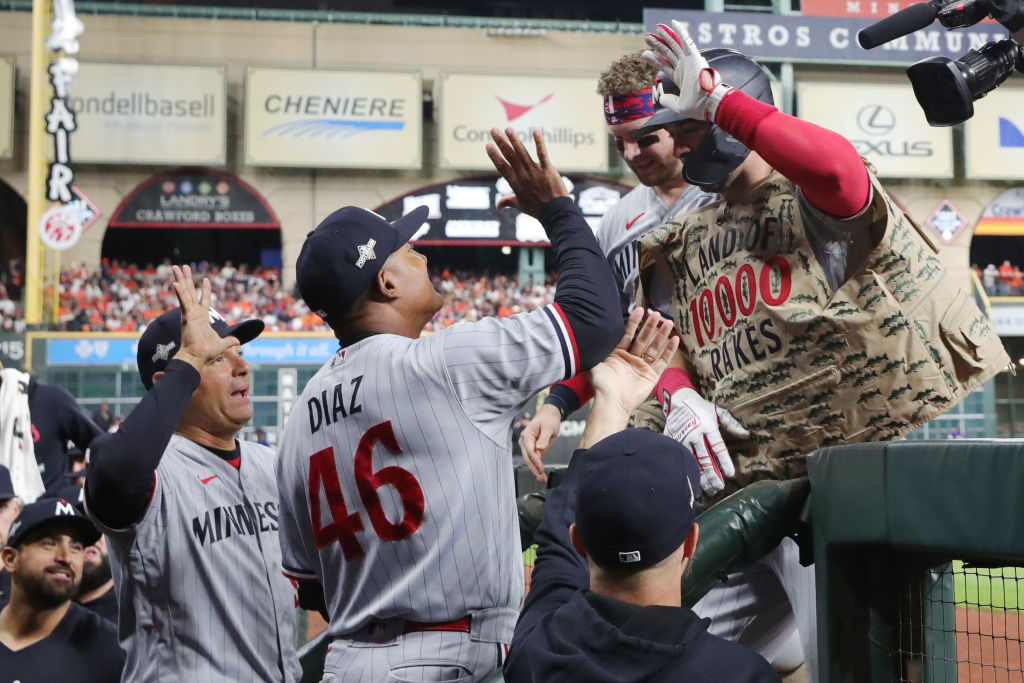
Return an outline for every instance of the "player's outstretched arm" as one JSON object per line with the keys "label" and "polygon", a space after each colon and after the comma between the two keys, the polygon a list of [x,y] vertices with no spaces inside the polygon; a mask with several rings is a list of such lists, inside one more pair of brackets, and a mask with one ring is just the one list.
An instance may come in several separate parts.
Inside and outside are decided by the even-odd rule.
{"label": "player's outstretched arm", "polygon": [[89,474],[85,487],[86,504],[91,516],[108,529],[126,529],[143,519],[155,488],[155,473],[167,445],[200,380],[199,368],[239,342],[232,337],[220,338],[209,324],[210,284],[205,279],[200,292],[192,284],[190,268],[174,266],[174,288],[182,308],[182,348],[169,362],[164,372],[122,423],[117,432],[99,436],[92,442]]}
{"label": "player's outstretched arm", "polygon": [[864,165],[852,144],[838,133],[783,113],[771,105],[753,98],[723,82],[717,71],[709,65],[682,24],[674,20],[671,27],[661,24],[644,38],[647,48],[643,58],[680,87],[680,95],[663,94],[658,103],[690,118],[711,121],[756,152],[770,165],[801,188],[810,203],[827,214],[838,217],[848,217],[859,213],[870,199],[870,180]]}
{"label": "player's outstretched arm", "polygon": [[497,128],[491,131],[493,143],[487,145],[487,152],[496,168],[508,181],[515,194],[502,199],[498,207],[513,206],[538,218],[547,233],[554,251],[559,277],[554,300],[565,318],[574,351],[578,353],[578,368],[567,367],[567,378],[600,362],[614,346],[623,330],[618,291],[613,274],[588,224],[568,195],[560,175],[549,160],[543,137],[538,131],[533,132],[539,161],[534,161],[513,130],[509,127],[503,135]]}

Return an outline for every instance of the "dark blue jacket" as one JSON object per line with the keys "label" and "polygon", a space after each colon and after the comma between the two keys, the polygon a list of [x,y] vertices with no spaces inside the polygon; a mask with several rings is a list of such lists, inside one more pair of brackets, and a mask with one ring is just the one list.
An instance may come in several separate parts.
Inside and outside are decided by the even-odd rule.
{"label": "dark blue jacket", "polygon": [[77,403],[74,397],[64,387],[39,383],[33,375],[28,386],[28,400],[35,455],[46,492],[45,496],[56,496],[59,489],[68,484],[65,475],[70,469],[67,443],[71,441],[84,452],[94,438],[103,433]]}
{"label": "dark blue jacket", "polygon": [[573,549],[567,529],[574,522],[578,478],[584,456],[578,450],[571,462],[565,479],[545,503],[543,520],[535,535],[538,545],[530,592],[517,625],[503,673],[509,683],[572,681],[590,683],[642,681],[657,683],[696,681],[731,683],[779,681],[780,677],[760,655],[744,647],[707,633],[708,620],[699,618],[687,607],[643,606],[627,603],[588,590],[589,576],[586,560]]}

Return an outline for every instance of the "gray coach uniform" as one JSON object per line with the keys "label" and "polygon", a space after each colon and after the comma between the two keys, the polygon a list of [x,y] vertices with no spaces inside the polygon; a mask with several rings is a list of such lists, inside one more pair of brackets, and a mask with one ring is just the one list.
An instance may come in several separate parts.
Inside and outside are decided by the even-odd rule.
{"label": "gray coach uniform", "polygon": [[[288,653],[283,664],[289,680],[298,680],[301,674],[294,652],[295,590],[281,572],[276,484],[273,471],[274,454],[270,449],[250,442],[241,442],[241,463],[238,469],[185,438],[174,435],[158,465],[153,498],[141,522],[128,530],[106,530],[119,610],[119,636],[127,657],[123,680],[166,681],[280,681],[279,653]],[[268,584],[271,591],[253,589]]]}
{"label": "gray coach uniform", "polygon": [[[518,529],[511,458],[510,426],[515,413],[539,390],[578,371],[577,347],[557,303],[527,314],[455,325],[424,339],[378,334],[339,351],[309,382],[288,421],[277,466],[281,496],[281,536],[284,571],[298,579],[317,579],[323,584],[330,617],[329,635],[334,638],[326,663],[326,676],[348,681],[406,680],[388,678],[389,660],[428,658],[429,674],[426,666],[407,672],[410,680],[472,680],[468,677],[435,678],[440,661],[463,675],[481,670],[478,657],[494,663],[510,641],[523,596],[522,560],[517,543]],[[468,617],[470,633],[418,632],[405,635],[411,622],[439,624]]]}

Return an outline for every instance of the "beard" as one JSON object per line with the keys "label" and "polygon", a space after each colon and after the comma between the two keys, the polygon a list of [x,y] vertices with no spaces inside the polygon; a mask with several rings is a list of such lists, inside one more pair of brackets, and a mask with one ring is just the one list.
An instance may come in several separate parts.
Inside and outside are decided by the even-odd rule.
{"label": "beard", "polygon": [[100,562],[97,564],[86,564],[83,568],[82,576],[78,592],[81,594],[89,593],[109,581],[112,577],[109,556],[104,554],[100,556]]}
{"label": "beard", "polygon": [[50,609],[58,607],[72,599],[79,592],[79,582],[75,580],[65,584],[55,583],[49,579],[45,573],[41,573],[17,577],[18,584],[30,602],[38,608]]}

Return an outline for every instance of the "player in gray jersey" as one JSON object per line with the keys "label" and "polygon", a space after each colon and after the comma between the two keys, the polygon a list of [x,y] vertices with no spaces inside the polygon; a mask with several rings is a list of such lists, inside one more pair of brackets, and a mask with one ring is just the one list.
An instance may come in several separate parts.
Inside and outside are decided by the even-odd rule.
{"label": "player in gray jersey", "polygon": [[343,346],[308,383],[287,422],[277,467],[281,501],[281,542],[286,573],[304,584],[322,587],[330,619],[324,681],[476,681],[501,667],[523,598],[523,581],[511,455],[511,425],[517,411],[543,387],[596,365],[611,350],[624,330],[610,271],[587,224],[572,203],[558,173],[547,160],[542,136],[535,134],[539,163],[535,163],[510,128],[506,137],[494,129],[488,155],[516,193],[499,201],[538,218],[547,230],[561,271],[553,304],[533,312],[454,325],[425,338],[420,331],[443,304],[430,282],[425,259],[406,242],[428,216],[424,206],[391,223],[371,212],[350,206],[332,213],[308,237],[297,262],[297,281],[304,300],[330,324]]}
{"label": "player in gray jersey", "polygon": [[119,610],[119,638],[127,656],[124,681],[297,681],[302,674],[294,650],[295,590],[282,572],[278,533],[279,516],[272,450],[234,437],[251,418],[249,366],[241,355],[241,346],[262,332],[263,322],[251,320],[230,326],[210,306],[210,282],[204,279],[200,296],[187,267],[174,269],[174,289],[181,305],[149,324],[138,344],[138,368],[147,393],[117,431],[94,440],[85,498],[90,515],[106,532]]}
{"label": "player in gray jersey", "polygon": [[[717,194],[704,192],[686,182],[682,176],[682,161],[675,155],[671,136],[664,130],[638,133],[654,112],[655,103],[652,92],[656,72],[637,51],[624,56],[612,63],[599,79],[597,89],[604,102],[604,112],[608,131],[620,156],[640,182],[604,215],[596,232],[597,240],[611,267],[619,293],[621,312],[625,319],[635,304],[637,269],[637,243],[641,237],[670,219],[716,200]],[[555,387],[520,436],[520,444],[526,463],[541,482],[546,480],[541,459],[554,437],[558,435],[561,421],[589,399],[591,392],[583,374]],[[653,292],[649,305],[671,319],[673,313],[667,292]]]}

